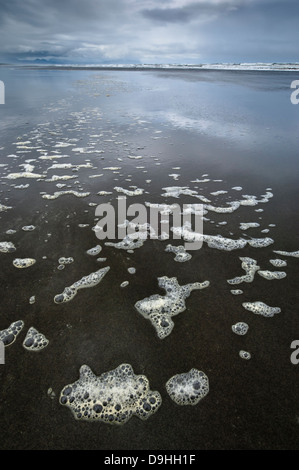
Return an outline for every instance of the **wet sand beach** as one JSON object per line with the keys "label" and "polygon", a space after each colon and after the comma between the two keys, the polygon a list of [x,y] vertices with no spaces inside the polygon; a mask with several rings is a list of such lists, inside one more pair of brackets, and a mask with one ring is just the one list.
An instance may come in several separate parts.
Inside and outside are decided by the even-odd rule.
{"label": "wet sand beach", "polygon": [[[290,254],[299,251],[298,184],[298,108],[290,102],[290,83],[297,78],[295,72],[247,71],[80,70],[1,67],[1,78],[6,84],[6,104],[1,106],[0,141],[0,199],[1,243],[12,243],[16,251],[1,251],[0,290],[1,295],[0,332],[4,332],[13,322],[22,321],[24,326],[13,342],[5,347],[5,364],[0,364],[0,450],[178,450],[297,449],[299,417],[298,400],[298,365],[291,362],[291,343],[299,338],[298,315],[299,302],[298,291],[299,258]],[[140,247],[129,251],[106,245],[106,240],[98,240],[94,228],[98,220],[94,211],[99,204],[109,203],[117,210],[118,197],[127,195],[126,204],[204,204],[203,232],[206,238],[201,249],[187,252],[192,256],[187,262],[176,262],[174,253],[165,252],[167,244],[182,245],[186,240],[162,239],[146,239]],[[60,394],[66,386],[78,381],[81,365],[87,365],[97,377],[122,365],[131,364],[134,374],[147,376],[150,390],[160,393],[162,403],[145,421],[134,415],[123,425],[95,420],[76,419],[70,408],[61,403]],[[170,334],[160,340],[152,323],[137,311],[136,303],[155,294],[166,295],[157,282],[164,276],[177,279],[179,286],[209,281],[208,287],[192,291],[185,301],[186,309],[172,318],[174,325]],[[188,372],[193,368],[204,372],[209,380],[209,392],[194,406],[176,404],[167,393],[166,384],[172,376]],[[80,289],[71,301],[56,304],[53,298],[81,279],[109,265],[109,270],[96,286]],[[31,326],[50,342],[42,349],[34,351],[24,348],[23,343]],[[245,275],[240,258],[251,258],[258,266],[252,280],[233,285],[227,281]],[[247,310],[243,303],[262,302],[280,311],[269,317]],[[20,270],[12,264],[16,258],[36,260],[32,266]],[[245,335],[234,334],[232,325],[244,321],[250,328]],[[268,280],[256,271],[285,272],[281,279]],[[227,251],[223,238],[240,242]],[[102,249],[95,257],[86,252],[98,244]],[[239,351],[248,351],[252,357],[248,360],[240,358]],[[270,263],[275,258],[287,263],[281,268]],[[59,269],[61,257],[74,259]],[[244,292],[234,296],[233,289],[240,289]]]}

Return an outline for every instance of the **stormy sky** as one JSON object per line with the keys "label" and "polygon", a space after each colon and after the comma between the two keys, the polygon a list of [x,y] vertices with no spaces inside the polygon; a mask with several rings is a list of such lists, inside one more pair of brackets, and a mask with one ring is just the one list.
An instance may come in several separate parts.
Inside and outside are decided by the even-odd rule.
{"label": "stormy sky", "polygon": [[175,63],[187,64],[225,62],[299,62],[299,0],[0,0],[0,62],[18,63],[46,61],[50,63],[82,64]]}

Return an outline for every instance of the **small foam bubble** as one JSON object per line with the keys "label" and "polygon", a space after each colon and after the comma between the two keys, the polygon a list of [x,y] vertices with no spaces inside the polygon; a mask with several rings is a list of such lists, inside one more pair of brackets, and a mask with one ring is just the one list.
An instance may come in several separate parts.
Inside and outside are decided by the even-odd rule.
{"label": "small foam bubble", "polygon": [[180,174],[173,173],[168,175],[170,177],[172,177],[176,182],[180,176]]}
{"label": "small foam bubble", "polygon": [[189,372],[175,375],[168,380],[166,384],[166,390],[170,397],[176,404],[181,405],[195,405],[203,398],[208,394],[209,390],[209,381],[207,376],[205,373],[194,368],[192,368]]}
{"label": "small foam bubble", "polygon": [[268,237],[264,238],[253,238],[250,240],[248,240],[248,244],[253,247],[256,248],[263,248],[268,246],[274,243],[274,240]]}
{"label": "small foam bubble", "polygon": [[10,325],[7,329],[3,330],[0,331],[0,340],[3,342],[4,346],[8,346],[12,344],[15,340],[19,333],[20,333],[24,326],[24,322],[22,320],[18,320],[10,324]]}
{"label": "small foam bubble", "polygon": [[41,333],[33,327],[30,327],[23,342],[23,347],[28,350],[33,351],[39,351],[45,348],[49,343],[48,339]]}
{"label": "small foam bubble", "polygon": [[276,314],[281,312],[281,309],[278,307],[272,307],[260,301],[257,301],[253,302],[245,302],[242,304],[245,309],[250,311],[256,314],[259,314],[265,317],[273,317],[275,313]]}
{"label": "small foam bubble", "polygon": [[29,184],[22,184],[20,185],[14,185],[14,188],[17,189],[27,189],[29,186]]}
{"label": "small foam bubble", "polygon": [[32,225],[27,225],[29,226],[23,226],[22,229],[24,231],[34,231],[36,227]]}
{"label": "small foam bubble", "polygon": [[36,260],[32,258],[16,258],[15,260],[14,258],[13,264],[16,268],[20,268],[20,269],[29,267],[35,264],[36,262]]}
{"label": "small foam bubble", "polygon": [[239,322],[233,325],[232,326],[232,330],[235,334],[240,335],[245,335],[248,331],[249,327],[247,323],[243,322]]}
{"label": "small foam bubble", "polygon": [[76,178],[72,175],[52,175],[50,179],[47,179],[44,181],[48,182],[65,181]]}
{"label": "small foam bubble", "polygon": [[240,202],[238,201],[234,201],[230,203],[230,206],[226,207],[222,207],[214,206],[210,204],[205,204],[204,207],[206,209],[209,211],[212,211],[218,213],[231,213],[237,210],[240,206]]}
{"label": "small foam bubble", "polygon": [[179,198],[180,195],[185,195],[192,196],[197,195],[197,192],[188,188],[189,187],[172,186],[171,187],[167,187],[161,188],[166,192],[162,194],[162,196],[167,197]]}
{"label": "small foam bubble", "polygon": [[144,190],[145,189],[137,188],[133,190],[127,190],[121,187],[114,187],[114,189],[118,192],[124,193],[125,195],[130,196],[134,196],[143,194]]}
{"label": "small foam bubble", "polygon": [[101,252],[102,248],[100,245],[96,245],[96,246],[87,250],[86,252],[88,255],[95,256],[99,254]]}
{"label": "small foam bubble", "polygon": [[243,291],[239,289],[235,289],[237,290],[231,290],[230,292],[234,295],[239,295],[243,294]]}
{"label": "small foam bubble", "polygon": [[108,195],[114,194],[112,192],[106,191],[99,191],[97,194],[101,196]]}
{"label": "small foam bubble", "polygon": [[283,256],[287,256],[299,258],[299,250],[297,251],[290,252],[286,251],[277,251],[273,250],[274,252],[275,253]]}
{"label": "small foam bubble", "polygon": [[283,260],[279,259],[271,259],[270,262],[273,266],[278,267],[283,267],[287,266],[287,262]]}
{"label": "small foam bubble", "polygon": [[243,359],[247,360],[251,359],[251,355],[248,351],[242,350],[239,351],[239,356]]}
{"label": "small foam bubble", "polygon": [[59,304],[72,300],[76,295],[79,289],[92,287],[97,285],[103,278],[108,271],[109,271],[110,267],[108,266],[88,275],[83,277],[78,281],[77,281],[70,286],[65,288],[61,294],[57,294],[54,298],[54,303]]}
{"label": "small foam bubble", "polygon": [[280,279],[285,278],[287,274],[285,272],[281,271],[259,270],[258,273],[260,276],[268,280]]}
{"label": "small foam bubble", "polygon": [[52,195],[48,194],[44,194],[43,193],[42,198],[50,200],[58,199],[56,198],[66,195],[73,195],[80,198],[86,197],[90,195],[90,193],[88,192],[80,192],[73,190],[68,190],[64,191],[58,191],[53,193],[55,194]]}
{"label": "small foam bubble", "polygon": [[16,249],[13,243],[11,242],[0,242],[0,252],[3,253],[11,253],[16,251]]}
{"label": "small foam bubble", "polygon": [[60,257],[58,261],[60,265],[65,265],[70,264],[74,262],[74,258],[72,257]]}
{"label": "small foam bubble", "polygon": [[144,245],[144,240],[140,238],[141,233],[136,232],[138,233],[129,234],[124,237],[124,239],[119,242],[105,242],[105,245],[119,249],[128,250],[133,250],[140,247]]}
{"label": "small foam bubble", "polygon": [[20,172],[18,173],[11,173],[6,176],[7,179],[13,179],[11,180],[22,178],[34,179],[45,178],[45,175],[31,172]]}
{"label": "small foam bubble", "polygon": [[255,228],[260,226],[260,224],[259,223],[251,222],[249,223],[240,223],[240,229],[243,230],[248,230],[250,228]]}
{"label": "small foam bubble", "polygon": [[174,260],[178,262],[185,262],[191,259],[192,257],[193,256],[188,253],[187,254],[185,247],[182,245],[178,246],[174,246],[170,244],[168,244],[165,249],[166,252],[171,252],[175,254],[175,256]]}
{"label": "small foam bubble", "polygon": [[241,266],[243,270],[245,270],[246,274],[242,276],[236,277],[226,281],[230,284],[239,284],[243,282],[247,282],[248,283],[253,282],[255,273],[257,271],[261,268],[258,266],[256,260],[253,259],[248,257],[241,257],[239,258],[242,262]]}
{"label": "small foam bubble", "polygon": [[210,193],[211,195],[216,196],[220,195],[225,194],[228,192],[224,190],[220,190],[218,191],[212,192]]}
{"label": "small foam bubble", "polygon": [[121,167],[106,167],[104,168],[103,169],[103,170],[107,170],[116,171],[121,169]]}
{"label": "small foam bubble", "polygon": [[2,212],[6,211],[10,209],[12,209],[12,207],[6,206],[0,203],[0,212]]}

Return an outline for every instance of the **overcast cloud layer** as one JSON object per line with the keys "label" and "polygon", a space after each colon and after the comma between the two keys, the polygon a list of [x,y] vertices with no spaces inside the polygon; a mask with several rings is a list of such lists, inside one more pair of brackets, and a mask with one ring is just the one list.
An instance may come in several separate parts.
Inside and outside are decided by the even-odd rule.
{"label": "overcast cloud layer", "polygon": [[52,63],[98,64],[119,63],[176,63],[187,64],[222,62],[299,62],[299,0],[100,0],[0,0],[0,62],[46,61]]}

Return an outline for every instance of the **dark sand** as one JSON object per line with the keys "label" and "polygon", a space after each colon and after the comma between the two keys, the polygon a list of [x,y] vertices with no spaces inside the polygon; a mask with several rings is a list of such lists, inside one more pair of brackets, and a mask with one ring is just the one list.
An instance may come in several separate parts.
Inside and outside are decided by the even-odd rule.
{"label": "dark sand", "polygon": [[[10,165],[2,168],[0,202],[14,208],[1,214],[1,241],[13,241],[18,251],[1,255],[1,302],[0,331],[21,318],[26,325],[12,345],[6,348],[6,364],[0,366],[0,449],[5,450],[35,449],[133,450],[298,449],[298,366],[291,363],[291,341],[299,339],[298,316],[298,259],[287,257],[286,278],[269,282],[256,274],[254,283],[235,286],[245,293],[234,297],[226,280],[243,274],[239,256],[248,256],[257,260],[262,269],[276,270],[268,261],[276,256],[272,250],[299,250],[297,126],[298,110],[289,103],[288,86],[295,75],[217,72],[203,75],[191,73],[43,71],[55,83],[67,83],[67,91],[56,88],[51,104],[43,94],[43,77],[39,77],[40,95],[36,102],[17,102],[15,108],[2,108],[1,163]],[[249,193],[260,197],[270,186],[274,196],[265,204],[240,208],[232,214],[207,214],[216,224],[204,223],[204,232],[233,238],[272,237],[274,244],[262,249],[249,247],[230,252],[209,248],[206,244],[185,263],[175,263],[173,255],[164,251],[168,241],[149,240],[132,254],[105,246],[91,229],[96,221],[92,202],[116,202],[115,185],[128,189],[130,184],[144,189],[149,193],[127,198],[127,202],[194,203],[201,201],[185,196],[176,199],[162,197],[163,188],[169,186],[188,186],[209,198],[212,191],[227,190],[229,194],[212,199],[217,205]],[[160,391],[163,402],[158,411],[146,422],[134,417],[122,427],[98,422],[76,421],[70,410],[59,404],[59,395],[64,386],[78,380],[80,365],[87,364],[97,376],[122,364],[131,363],[135,373],[147,375],[152,390]],[[88,158],[97,169],[48,170],[47,177],[53,174],[76,174],[76,179],[62,182],[92,194],[81,200],[71,195],[52,200],[42,199],[40,192],[54,193],[56,184],[42,181],[4,179],[7,173],[23,170],[17,165],[34,158],[35,172],[45,171],[53,162],[40,160],[37,148],[14,159],[6,156],[16,152],[15,142],[18,136],[31,139],[35,129],[42,133],[40,147],[52,154],[55,142],[78,137],[75,147],[87,147],[89,142],[97,141],[95,148],[105,150],[102,154],[72,152],[70,147],[55,149],[71,157],[56,162],[80,164]],[[211,286],[201,291],[193,291],[186,301],[187,310],[174,318],[175,327],[167,338],[159,340],[152,325],[133,308],[137,301],[160,291],[157,280],[159,276],[177,277],[180,284],[209,280]],[[210,385],[209,394],[196,406],[177,406],[167,395],[165,385],[169,378],[194,367],[206,372]],[[55,305],[54,296],[82,277],[104,266],[112,267],[98,286],[80,291],[72,301],[63,305]],[[26,351],[22,344],[29,326],[34,326],[50,340],[49,346],[38,353]],[[280,307],[282,312],[270,319],[244,310],[242,302],[256,300]],[[14,258],[29,256],[38,261],[29,269],[19,270],[11,265]],[[244,337],[233,334],[230,326],[238,321],[248,322],[250,331]],[[98,257],[108,257],[103,264],[85,253],[99,242],[103,248]],[[57,268],[60,256],[74,257],[75,262],[60,272]],[[241,232],[240,222],[260,222],[260,228]],[[32,91],[35,71],[25,71],[26,89]],[[18,115],[20,120],[6,127],[5,114]],[[242,348],[253,355],[249,361],[242,360],[238,354]],[[209,182],[196,184],[190,182],[208,173]],[[87,123],[70,114],[73,110],[82,111]],[[31,224],[37,226],[33,232],[22,232],[21,227]],[[14,189],[11,184],[30,184],[29,189]],[[276,224],[267,235],[259,232],[270,224]],[[102,190],[114,192],[111,196],[96,196]],[[120,166],[119,174],[102,168]],[[127,155],[143,155],[141,160],[130,160]],[[136,275],[126,272],[130,266],[136,267]],[[125,279],[131,282],[124,289],[119,286]],[[95,108],[99,109],[102,119],[97,122]],[[36,295],[36,304],[29,305],[31,295]],[[165,120],[161,113],[171,113],[171,120]],[[105,176],[92,179],[88,175],[101,173]],[[177,182],[172,179],[171,173],[181,174]],[[14,235],[5,235],[8,229],[18,230]],[[231,190],[235,186],[243,186],[242,192]],[[61,131],[61,135],[50,135],[49,131]],[[55,394],[54,398],[48,395],[49,387]],[[49,107],[62,109],[50,112]],[[88,137],[102,133],[103,137]],[[90,224],[83,229],[78,224]],[[215,226],[222,221],[228,225]]]}

